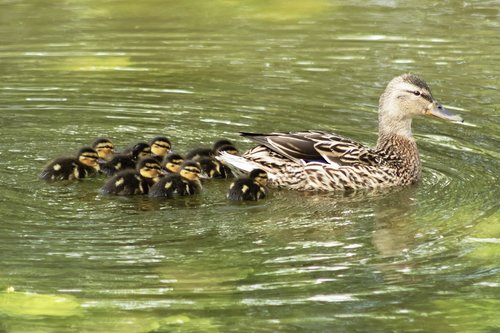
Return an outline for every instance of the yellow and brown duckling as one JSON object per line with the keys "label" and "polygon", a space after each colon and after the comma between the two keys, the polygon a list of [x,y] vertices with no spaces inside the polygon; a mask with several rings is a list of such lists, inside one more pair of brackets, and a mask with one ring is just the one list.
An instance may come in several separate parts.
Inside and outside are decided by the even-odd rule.
{"label": "yellow and brown duckling", "polygon": [[98,153],[99,157],[100,163],[111,160],[114,154],[114,144],[109,139],[105,138],[98,138],[92,143],[92,148]]}
{"label": "yellow and brown duckling", "polygon": [[113,175],[120,171],[127,169],[135,169],[137,162],[143,159],[151,157],[151,150],[149,144],[144,142],[139,142],[130,149],[125,153],[115,155],[111,160],[105,163],[101,164],[101,172],[109,176]]}
{"label": "yellow and brown duckling", "polygon": [[136,170],[124,170],[118,173],[106,182],[106,183],[101,189],[101,193],[120,195],[126,195],[147,194],[151,186],[158,180],[161,175],[161,164],[154,158],[147,158],[138,162]]}
{"label": "yellow and brown duckling", "polygon": [[157,136],[151,140],[150,145],[151,149],[152,157],[156,158],[161,162],[166,155],[171,152],[172,145],[171,141],[166,137],[162,136]]}
{"label": "yellow and brown duckling", "polygon": [[57,158],[48,164],[39,175],[39,178],[45,180],[70,180],[79,179],[95,175],[99,169],[99,165],[98,161],[99,157],[97,152],[92,147],[83,147],[78,152],[76,158],[68,157]]}
{"label": "yellow and brown duckling", "polygon": [[164,170],[168,173],[176,173],[180,172],[182,163],[184,162],[184,158],[179,154],[175,153],[168,153],[170,154],[166,155],[163,161],[163,166]]}
{"label": "yellow and brown duckling", "polygon": [[201,169],[198,163],[193,161],[185,161],[181,166],[180,172],[175,174],[169,174],[162,178],[150,188],[149,195],[151,197],[162,197],[171,198],[175,196],[184,196],[193,195],[199,193],[202,188],[200,180]]}
{"label": "yellow and brown duckling", "polygon": [[264,170],[260,169],[255,169],[250,172],[249,177],[241,177],[235,180],[230,186],[227,196],[228,200],[249,201],[256,201],[262,199],[266,197],[268,192],[267,187],[268,178],[267,174]]}

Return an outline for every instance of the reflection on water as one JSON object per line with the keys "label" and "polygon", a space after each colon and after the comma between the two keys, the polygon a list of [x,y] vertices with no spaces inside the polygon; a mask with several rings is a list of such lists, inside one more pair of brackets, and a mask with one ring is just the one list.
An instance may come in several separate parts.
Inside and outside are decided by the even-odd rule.
{"label": "reflection on water", "polygon": [[[499,324],[496,314],[498,308],[499,172],[497,129],[499,11],[496,0],[441,4],[432,0],[404,4],[391,1],[217,1],[162,2],[100,1],[30,2],[16,0],[0,3],[0,97],[0,167],[2,171],[0,204],[0,332],[221,332],[234,331],[313,332],[344,331],[387,331],[492,332]],[[427,119],[416,119],[413,126],[424,166],[423,180],[414,187],[376,192],[340,193],[302,193],[274,190],[268,200],[256,203],[228,203],[224,197],[230,181],[208,181],[201,196],[171,200],[103,196],[97,192],[106,179],[99,177],[78,182],[47,184],[35,178],[46,162],[57,156],[70,154],[102,135],[111,138],[119,150],[158,135],[168,135],[180,154],[225,136],[244,150],[252,145],[237,135],[241,131],[286,131],[312,129],[335,131],[369,145],[376,144],[377,102],[388,80],[406,71],[421,74],[430,84],[436,98],[457,109],[471,126],[460,126]]]}

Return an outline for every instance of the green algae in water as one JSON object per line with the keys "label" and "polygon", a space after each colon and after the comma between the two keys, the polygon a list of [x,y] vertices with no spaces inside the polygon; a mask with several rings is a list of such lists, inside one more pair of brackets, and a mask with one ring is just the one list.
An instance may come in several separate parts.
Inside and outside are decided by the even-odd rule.
{"label": "green algae in water", "polygon": [[5,314],[11,316],[46,316],[61,317],[81,315],[82,311],[80,304],[75,297],[68,295],[60,295],[42,294],[15,292],[2,292],[0,295],[0,314]]}
{"label": "green algae in water", "polygon": [[211,333],[220,332],[218,325],[214,324],[213,320],[205,318],[200,318],[192,317],[182,314],[167,317],[153,324],[148,332],[148,333],[171,332],[176,332],[180,333],[185,332],[190,332]]}

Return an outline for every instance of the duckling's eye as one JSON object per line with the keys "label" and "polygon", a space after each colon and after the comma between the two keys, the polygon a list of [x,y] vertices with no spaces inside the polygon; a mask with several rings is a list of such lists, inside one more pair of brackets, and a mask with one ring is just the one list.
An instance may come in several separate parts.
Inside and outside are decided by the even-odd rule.
{"label": "duckling's eye", "polygon": [[101,146],[98,146],[97,149],[111,149],[115,148],[111,145],[105,145]]}
{"label": "duckling's eye", "polygon": [[170,149],[170,146],[157,143],[154,143],[154,145],[158,146],[158,147],[166,149]]}

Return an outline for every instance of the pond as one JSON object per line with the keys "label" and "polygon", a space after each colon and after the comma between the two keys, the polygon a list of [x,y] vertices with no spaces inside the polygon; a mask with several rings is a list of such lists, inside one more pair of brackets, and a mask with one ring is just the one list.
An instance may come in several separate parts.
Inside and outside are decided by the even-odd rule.
{"label": "pond", "polygon": [[[88,0],[42,1],[8,0],[0,3],[0,118],[1,124],[0,177],[0,332],[366,332],[499,332],[500,288],[499,140],[500,126],[500,3],[496,1],[420,1],[252,0],[172,1]],[[244,151],[253,145],[237,133],[314,129],[332,131],[371,146],[376,143],[378,99],[390,78],[410,71],[427,80],[436,98],[466,120],[463,126],[420,117],[412,124],[423,164],[423,179],[413,187],[366,193],[305,193],[273,189],[268,199],[254,203],[230,203],[224,198],[231,180],[207,180],[200,195],[156,202],[144,197],[102,196],[98,191],[105,181],[105,176],[74,182],[45,183],[36,178],[46,163],[57,156],[72,154],[101,135],[110,138],[119,150],[161,134],[169,137],[180,154],[226,137]]]}

